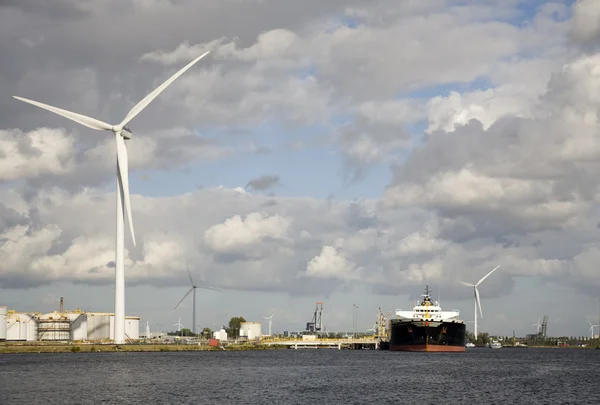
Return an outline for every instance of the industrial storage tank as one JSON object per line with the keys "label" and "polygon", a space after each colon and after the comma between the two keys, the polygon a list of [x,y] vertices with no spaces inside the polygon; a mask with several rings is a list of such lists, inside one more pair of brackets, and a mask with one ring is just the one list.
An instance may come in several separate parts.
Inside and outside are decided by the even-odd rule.
{"label": "industrial storage tank", "polygon": [[88,339],[88,328],[87,315],[81,311],[75,311],[64,314],[69,319],[71,326],[71,337],[73,341],[82,341]]}
{"label": "industrial storage tank", "polygon": [[38,321],[38,340],[43,341],[55,341],[66,342],[71,340],[71,323],[69,319],[66,315],[55,312],[41,315]]}
{"label": "industrial storage tank", "polygon": [[0,341],[2,341],[6,340],[6,333],[7,335],[6,326],[7,328],[6,316],[8,309],[6,306],[0,306]]}
{"label": "industrial storage tank", "polygon": [[[114,313],[87,313],[87,326],[88,340],[114,340]],[[125,316],[125,334],[127,340],[139,340],[139,331],[140,317],[136,316]]]}
{"label": "industrial storage tank", "polygon": [[261,335],[261,322],[242,322],[240,326],[240,336],[245,337],[249,340],[256,340],[260,339]]}
{"label": "industrial storage tank", "polygon": [[6,341],[33,341],[37,340],[37,319],[40,314],[30,313],[18,313],[11,310],[6,314]]}
{"label": "industrial storage tank", "polygon": [[111,318],[114,318],[113,314],[107,313],[90,312],[86,314],[87,316],[87,339],[89,340],[96,341],[107,340],[111,339],[111,334],[112,330],[111,323],[112,325]]}
{"label": "industrial storage tank", "polygon": [[125,316],[125,330],[126,338],[132,340],[139,340],[139,333],[140,317],[134,316]]}

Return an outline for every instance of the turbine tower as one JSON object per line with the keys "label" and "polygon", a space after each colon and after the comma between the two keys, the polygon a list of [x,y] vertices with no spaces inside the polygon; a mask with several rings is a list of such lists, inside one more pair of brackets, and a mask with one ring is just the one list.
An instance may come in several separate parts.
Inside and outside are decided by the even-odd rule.
{"label": "turbine tower", "polygon": [[116,205],[116,243],[115,266],[115,307],[114,330],[114,343],[119,344],[125,343],[125,295],[124,290],[125,286],[124,277],[124,215],[127,215],[133,243],[135,247],[135,239],[131,211],[128,176],[128,159],[125,141],[131,139],[132,133],[126,126],[137,115],[155,98],[180,76],[210,52],[206,52],[181,69],[134,106],[120,123],[116,125],[111,125],[93,118],[21,97],[12,96],[17,99],[57,114],[92,129],[112,131],[116,139],[117,162]]}
{"label": "turbine tower", "polygon": [[219,291],[223,290],[213,287],[209,287],[197,286],[194,282],[190,273],[189,266],[187,266],[188,273],[191,285],[190,289],[177,304],[173,309],[173,312],[177,308],[186,297],[193,291],[193,312],[192,333],[196,335],[196,288],[200,288]]}
{"label": "turbine tower", "polygon": [[475,300],[474,305],[474,336],[476,340],[478,335],[477,311],[478,306],[479,310],[482,318],[483,318],[479,294],[477,287],[488,277],[496,270],[501,266],[499,265],[492,270],[483,277],[475,284],[466,283],[461,281],[462,284],[466,286],[473,287],[474,289],[474,296]]}
{"label": "turbine tower", "polygon": [[269,334],[267,335],[271,336],[272,317],[276,314],[274,313],[269,317],[262,317],[265,319],[269,321],[268,326]]}

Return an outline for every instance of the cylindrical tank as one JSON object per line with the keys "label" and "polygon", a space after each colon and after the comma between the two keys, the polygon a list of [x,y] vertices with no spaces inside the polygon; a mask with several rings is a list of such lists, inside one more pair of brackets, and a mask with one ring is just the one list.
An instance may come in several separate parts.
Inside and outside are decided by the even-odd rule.
{"label": "cylindrical tank", "polygon": [[6,316],[8,309],[6,306],[0,306],[0,341],[5,341],[6,339],[6,329],[7,325],[6,320]]}
{"label": "cylindrical tank", "polygon": [[87,314],[80,312],[72,312],[65,314],[69,320],[71,324],[71,337],[73,341],[80,341],[88,339],[88,329]]}
{"label": "cylindrical tank", "polygon": [[246,337],[247,335],[248,340],[255,340],[260,339],[261,335],[261,323],[259,322],[242,322],[240,326],[241,328],[240,330],[244,329],[245,333],[244,333]]}
{"label": "cylindrical tank", "polygon": [[19,325],[19,340],[34,341],[37,339],[37,315],[32,313],[17,313]]}
{"label": "cylindrical tank", "polygon": [[86,313],[87,321],[87,339],[93,341],[97,341],[106,340],[111,338],[111,320],[112,316],[107,313]]}
{"label": "cylindrical tank", "polygon": [[71,337],[71,323],[67,316],[55,312],[42,315],[38,321],[38,340],[43,341],[70,341]]}
{"label": "cylindrical tank", "polygon": [[125,328],[126,338],[129,340],[139,340],[139,333],[140,317],[134,316],[125,316]]}

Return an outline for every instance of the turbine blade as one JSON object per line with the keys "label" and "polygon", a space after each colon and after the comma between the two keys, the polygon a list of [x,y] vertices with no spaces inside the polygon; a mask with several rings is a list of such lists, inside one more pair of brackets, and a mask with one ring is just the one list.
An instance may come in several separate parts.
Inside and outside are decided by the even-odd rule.
{"label": "turbine blade", "polygon": [[192,286],[196,286],[195,285],[192,278],[191,273],[189,269],[189,267],[186,263],[186,265],[188,272],[188,273],[190,280]]}
{"label": "turbine blade", "polygon": [[217,291],[223,291],[220,289],[215,287],[205,286],[195,286],[198,288]]}
{"label": "turbine blade", "polygon": [[125,143],[121,135],[117,133],[115,134],[116,140],[117,152],[118,174],[120,177],[120,182],[123,194],[126,213],[134,246],[136,245],[131,210],[128,176],[128,157]]}
{"label": "turbine blade", "polygon": [[461,281],[460,282],[460,283],[466,286],[473,287],[475,287],[475,285],[473,284]]}
{"label": "turbine blade", "polygon": [[21,97],[17,96],[12,96],[16,99],[36,106],[54,113],[62,116],[76,122],[87,127],[98,130],[112,130],[112,126],[108,124],[93,118],[87,116],[72,112],[35,101]]}
{"label": "turbine blade", "polygon": [[491,271],[479,280],[477,284],[476,285],[478,286],[480,284],[496,270],[501,266],[499,265],[498,265]]}
{"label": "turbine blade", "polygon": [[474,288],[475,292],[476,299],[479,309],[479,313],[480,311],[481,318],[483,318],[482,310],[481,306],[479,293],[476,287]]}
{"label": "turbine blade", "polygon": [[186,297],[193,291],[194,287],[191,287],[190,289],[177,304],[173,309],[173,311],[177,308]]}
{"label": "turbine blade", "polygon": [[119,125],[122,127],[128,123],[146,107],[155,98],[180,76],[190,68],[201,59],[211,51],[206,52],[189,63],[176,73],[167,80],[152,92],[134,106]]}

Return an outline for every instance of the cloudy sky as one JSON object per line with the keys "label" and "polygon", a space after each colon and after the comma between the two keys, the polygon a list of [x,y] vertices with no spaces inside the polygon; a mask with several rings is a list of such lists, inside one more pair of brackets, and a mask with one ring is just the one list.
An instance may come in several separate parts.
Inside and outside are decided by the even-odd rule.
{"label": "cloudy sky", "polygon": [[359,330],[372,326],[378,306],[386,312],[410,308],[427,283],[447,309],[459,308],[463,319],[473,320],[473,292],[458,281],[475,282],[498,264],[502,267],[481,285],[483,330],[504,335],[533,333],[538,316],[549,315],[549,334],[589,335],[588,320],[597,323],[600,291],[600,120],[600,3],[595,0],[564,1],[510,0],[306,0],[302,1],[268,0],[55,0],[1,0],[0,5],[0,304],[22,311],[55,310],[62,295],[68,308],[114,311],[115,153],[111,134],[94,131],[12,98],[16,94],[117,124],[138,100],[185,64],[208,49],[212,51],[131,122],[133,137],[128,143],[136,248],[126,234],[126,313],[149,321],[153,330],[181,321],[191,326],[191,299],[171,311],[188,287],[187,262],[197,283],[222,288],[223,292],[198,290],[198,324],[211,327],[239,315],[254,321],[275,312],[273,330],[301,330],[311,318],[317,300],[323,302],[327,330],[352,330],[352,304],[357,303]]}

